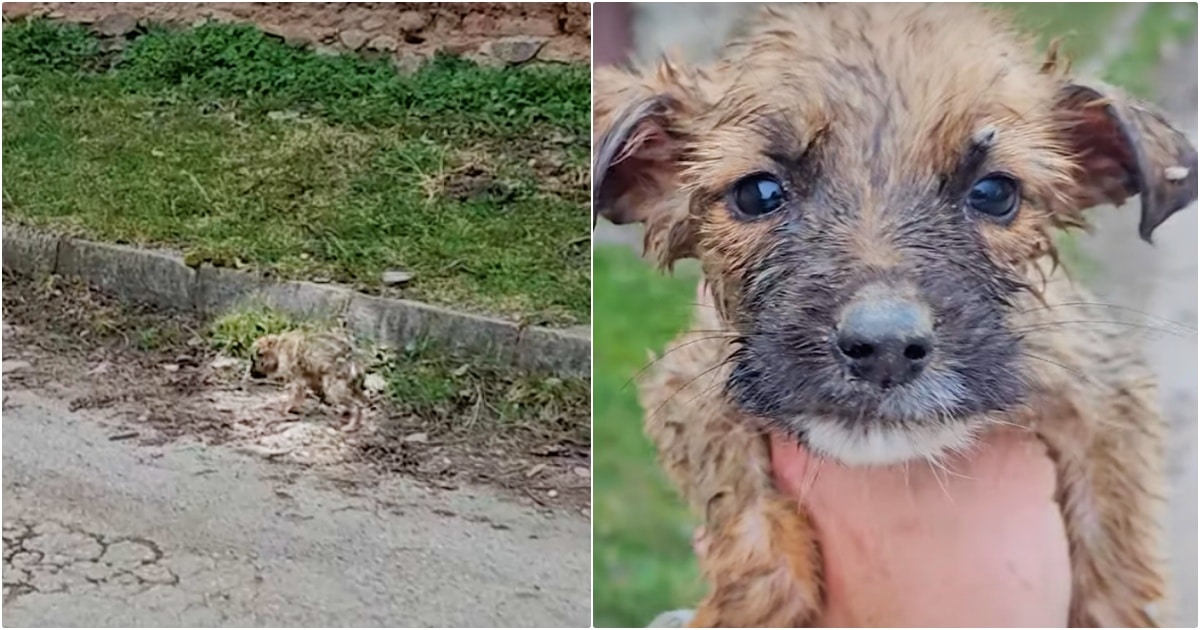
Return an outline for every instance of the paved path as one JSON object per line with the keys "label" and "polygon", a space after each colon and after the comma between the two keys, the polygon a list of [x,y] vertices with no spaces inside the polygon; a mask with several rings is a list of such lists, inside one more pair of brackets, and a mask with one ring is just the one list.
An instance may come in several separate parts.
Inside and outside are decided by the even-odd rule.
{"label": "paved path", "polygon": [[484,490],[446,492],[425,490],[396,480],[355,493],[338,487],[327,476],[294,466],[270,463],[223,449],[181,442],[152,448],[109,439],[112,432],[94,418],[67,411],[62,402],[6,386],[3,414],[4,620],[5,626],[484,626],[587,627],[590,619],[590,528],[580,515],[546,515],[505,501]]}

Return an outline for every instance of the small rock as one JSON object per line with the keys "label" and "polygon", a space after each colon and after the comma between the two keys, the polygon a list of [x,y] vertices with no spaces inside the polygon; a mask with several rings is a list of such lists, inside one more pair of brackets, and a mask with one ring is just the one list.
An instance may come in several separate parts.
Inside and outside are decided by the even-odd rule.
{"label": "small rock", "polygon": [[3,16],[8,19],[15,20],[24,17],[33,13],[35,9],[34,3],[30,2],[3,2]]}
{"label": "small rock", "polygon": [[94,367],[88,371],[88,375],[96,375],[103,374],[108,372],[111,366],[110,362],[104,361]]}
{"label": "small rock", "polygon": [[301,27],[290,24],[277,24],[267,23],[260,26],[265,33],[281,38],[289,45],[299,47],[306,47],[314,43],[314,39],[311,34]]}
{"label": "small rock", "polygon": [[580,511],[581,515],[585,517],[586,518],[590,518],[590,510],[587,508],[582,508]]}
{"label": "small rock", "polygon": [[408,74],[415,72],[420,69],[425,62],[425,58],[419,54],[399,54],[393,61],[392,66],[401,73]]}
{"label": "small rock", "polygon": [[552,489],[547,492],[547,496],[551,498],[556,498],[559,494],[557,490]]}
{"label": "small rock", "polygon": [[515,65],[526,62],[534,57],[546,42],[544,38],[518,36],[501,39],[490,43],[485,50],[487,54],[508,64]]}
{"label": "small rock", "polygon": [[109,52],[118,52],[124,50],[128,45],[128,40],[124,37],[114,37],[101,40],[99,47],[100,52],[106,53]]}
{"label": "small rock", "polygon": [[351,29],[342,32],[339,36],[341,43],[352,50],[358,50],[364,46],[369,39],[369,35],[361,30]]}
{"label": "small rock", "polygon": [[404,437],[403,441],[407,443],[428,443],[428,437],[427,433],[422,432],[420,433],[414,433]]}
{"label": "small rock", "polygon": [[31,363],[26,361],[14,360],[4,360],[0,366],[0,373],[7,374],[28,369],[32,367]]}
{"label": "small rock", "polygon": [[537,464],[528,470],[525,474],[526,478],[531,478],[535,476],[544,470],[545,470],[546,466],[545,464]]}
{"label": "small rock", "polygon": [[378,393],[382,392],[386,389],[387,383],[383,376],[377,373],[371,373],[364,376],[363,387],[366,391]]}
{"label": "small rock", "polygon": [[238,366],[240,363],[239,359],[232,357],[219,357],[210,363],[210,368],[219,370]]}
{"label": "small rock", "polygon": [[590,478],[590,470],[585,467],[574,467],[573,472],[578,476],[584,478]]}
{"label": "small rock", "polygon": [[398,41],[394,37],[383,35],[374,38],[366,44],[366,48],[370,50],[389,52],[393,52],[399,49],[400,45]]}
{"label": "small rock", "polygon": [[429,19],[425,12],[412,10],[403,12],[398,16],[396,24],[403,33],[409,33],[419,31],[427,26]]}
{"label": "small rock", "polygon": [[386,24],[384,20],[377,16],[371,16],[361,22],[360,27],[366,31],[373,31],[382,27]]}
{"label": "small rock", "polygon": [[103,18],[93,26],[93,30],[102,36],[109,37],[114,37],[123,36],[133,32],[138,28],[137,19],[126,13],[114,13]]}
{"label": "small rock", "polygon": [[395,286],[407,284],[413,279],[414,274],[410,272],[401,270],[389,270],[382,273],[382,283],[388,286]]}
{"label": "small rock", "polygon": [[298,112],[290,111],[271,111],[267,113],[267,118],[274,121],[295,120],[301,115]]}
{"label": "small rock", "polygon": [[172,373],[179,371],[180,367],[178,364],[165,364],[161,367],[166,371]]}

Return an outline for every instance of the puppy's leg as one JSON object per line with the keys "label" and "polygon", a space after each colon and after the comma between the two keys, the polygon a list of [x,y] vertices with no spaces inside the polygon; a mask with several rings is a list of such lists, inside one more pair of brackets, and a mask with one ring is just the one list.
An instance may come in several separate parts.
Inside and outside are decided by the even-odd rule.
{"label": "puppy's leg", "polygon": [[698,607],[688,627],[801,627],[814,622],[820,603],[820,556],[809,520],[792,501],[775,497],[761,499],[741,510],[732,521],[710,532],[702,568],[713,589]]}
{"label": "puppy's leg", "polygon": [[343,408],[347,409],[348,417],[339,429],[344,432],[354,432],[358,430],[361,424],[362,414],[362,404],[352,385],[344,378],[328,375],[321,381],[324,400],[339,410]]}
{"label": "puppy's leg", "polygon": [[795,627],[814,622],[820,606],[820,566],[816,539],[807,518],[792,501],[785,499],[773,486],[767,437],[728,405],[720,394],[725,370],[711,368],[722,363],[729,349],[706,333],[688,333],[672,343],[642,387],[642,402],[647,414],[645,430],[655,444],[663,469],[696,511],[705,515],[707,553],[700,557],[701,568],[712,588],[689,623],[689,627]]}
{"label": "puppy's leg", "polygon": [[303,406],[308,387],[306,383],[302,380],[297,379],[290,382],[287,388],[287,393],[281,410],[284,415],[288,415],[297,409]]}
{"label": "puppy's leg", "polygon": [[1145,393],[1131,386],[1115,396],[1106,397],[1096,408],[1102,416],[1072,422],[1071,411],[1078,419],[1079,409],[1067,408],[1044,421],[1038,429],[1056,460],[1059,484],[1058,499],[1062,509],[1071,551],[1073,585],[1069,624],[1073,627],[1155,627],[1163,623],[1166,590],[1158,543],[1160,535],[1158,517],[1162,502],[1160,461],[1162,457],[1161,421]]}

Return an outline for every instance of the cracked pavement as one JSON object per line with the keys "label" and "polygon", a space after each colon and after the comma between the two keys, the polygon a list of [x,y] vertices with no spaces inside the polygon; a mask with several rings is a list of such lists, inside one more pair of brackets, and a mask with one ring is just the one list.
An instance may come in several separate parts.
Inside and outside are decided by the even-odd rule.
{"label": "cracked pavement", "polygon": [[149,447],[124,440],[100,413],[69,411],[66,401],[17,386],[6,381],[3,420],[3,621],[6,626],[475,626],[586,627],[590,619],[590,528],[582,515],[526,508],[483,487],[449,491],[426,488],[402,478],[384,478],[373,484],[350,483],[329,472],[276,463],[187,440]]}

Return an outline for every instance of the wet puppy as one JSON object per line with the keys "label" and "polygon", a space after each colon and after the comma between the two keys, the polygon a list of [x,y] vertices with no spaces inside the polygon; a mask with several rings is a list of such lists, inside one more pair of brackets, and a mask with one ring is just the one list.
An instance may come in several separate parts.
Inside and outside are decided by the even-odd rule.
{"label": "wet puppy", "polygon": [[347,432],[355,431],[359,428],[365,404],[363,393],[363,371],[355,359],[353,346],[341,336],[333,333],[298,330],[279,334],[262,336],[253,343],[250,373],[253,378],[279,378],[287,382],[289,392],[283,411],[286,415],[302,404],[307,392],[311,391],[323,402],[349,414],[341,429]]}
{"label": "wet puppy", "polygon": [[594,208],[613,223],[643,223],[646,253],[664,267],[686,257],[699,259],[716,308],[697,312],[693,331],[674,341],[641,385],[647,430],[670,477],[705,520],[708,548],[702,568],[712,588],[691,622],[695,626],[801,626],[812,622],[821,606],[820,553],[805,514],[773,488],[765,430],[784,430],[815,453],[853,466],[929,461],[970,446],[980,433],[1001,423],[1034,430],[1054,457],[1073,570],[1071,626],[1149,626],[1164,595],[1157,518],[1162,477],[1162,431],[1153,378],[1127,336],[1057,265],[1054,233],[1087,224],[1087,209],[1141,195],[1140,237],[1148,241],[1159,224],[1197,198],[1196,151],[1154,108],[1109,87],[1074,79],[1053,51],[1043,59],[997,15],[972,4],[807,4],[764,7],[711,67],[689,67],[666,59],[653,68],[599,70],[595,79]]}

